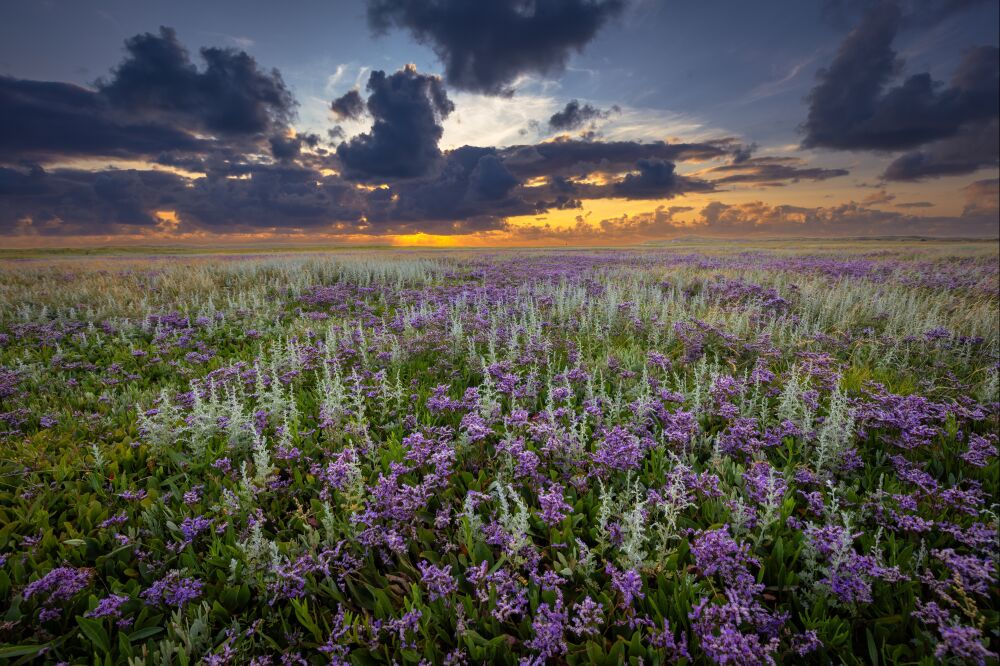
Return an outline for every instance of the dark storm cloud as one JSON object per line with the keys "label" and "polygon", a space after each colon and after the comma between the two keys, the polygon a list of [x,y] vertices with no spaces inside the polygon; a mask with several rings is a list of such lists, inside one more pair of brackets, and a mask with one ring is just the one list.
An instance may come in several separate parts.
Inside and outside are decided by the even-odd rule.
{"label": "dark storm cloud", "polygon": [[801,166],[800,161],[794,158],[778,157],[764,157],[739,159],[735,157],[733,163],[711,168],[708,174],[721,176],[711,181],[716,184],[739,183],[750,183],[762,185],[778,185],[805,180],[818,181],[848,175],[849,171],[842,169],[830,169]]}
{"label": "dark storm cloud", "polygon": [[[507,169],[493,148],[466,146],[448,152],[438,173],[432,177],[401,182],[392,186],[386,193],[394,196],[371,202],[370,219],[379,222],[420,221],[432,223],[423,227],[425,231],[432,229],[437,233],[451,233],[500,228],[503,217],[537,212],[538,206],[519,197],[515,191],[520,183]],[[464,221],[459,230],[452,226],[455,221]]]}
{"label": "dark storm cloud", "polygon": [[455,109],[447,95],[444,86],[438,77],[418,73],[413,65],[387,76],[383,71],[372,71],[367,86],[368,93],[367,108],[374,121],[371,131],[354,137],[338,147],[337,154],[344,166],[346,177],[359,180],[377,180],[419,177],[427,174],[440,162],[441,154],[438,143],[443,133],[441,121]]}
{"label": "dark storm cloud", "polygon": [[654,142],[644,143],[629,141],[608,142],[561,139],[532,145],[513,146],[500,151],[505,164],[516,176],[523,178],[558,175],[569,176],[583,176],[595,172],[620,172],[634,169],[638,161],[658,159],[667,161],[706,160],[727,156],[729,147],[724,143],[676,143]]}
{"label": "dark storm cloud", "polygon": [[290,160],[300,156],[303,146],[314,148],[320,144],[320,137],[315,134],[307,133],[293,136],[284,136],[280,135],[269,138],[272,156],[277,160]]}
{"label": "dark storm cloud", "polygon": [[549,127],[554,130],[565,131],[576,129],[591,121],[608,118],[612,112],[619,112],[620,108],[617,105],[608,110],[603,110],[596,108],[589,104],[581,105],[579,101],[574,99],[567,103],[565,107],[551,116],[549,120]]}
{"label": "dark storm cloud", "polygon": [[675,171],[675,164],[661,159],[642,159],[637,162],[635,171],[627,173],[621,181],[614,184],[613,190],[616,195],[629,199],[667,199],[686,192],[711,190],[712,186],[705,182],[679,176]]}
{"label": "dark storm cloud", "polygon": [[[503,229],[507,218],[582,207],[583,200],[614,198],[653,200],[712,190],[717,182],[766,182],[839,176],[837,170],[811,169],[786,158],[753,158],[754,147],[729,139],[693,143],[602,141],[565,138],[504,149],[469,146],[442,152],[443,120],[455,109],[440,78],[417,72],[413,65],[391,74],[375,70],[368,79],[366,100],[356,91],[333,101],[330,108],[346,117],[371,116],[372,128],[333,148],[316,134],[296,133],[291,126],[296,105],[278,72],[261,69],[247,54],[227,49],[201,49],[202,64],[195,64],[172,31],[163,28],[158,35],[143,34],[127,41],[125,60],[92,90],[66,84],[0,78],[0,102],[5,121],[0,130],[0,234],[97,235],[124,233],[279,231],[382,234],[420,231],[447,234]],[[184,171],[46,168],[42,166],[75,157],[129,157]],[[578,126],[610,113],[576,102],[557,115],[554,125]],[[715,182],[676,173],[677,162],[724,160],[732,162],[712,172]],[[955,79],[978,79],[974,62]],[[373,189],[352,181],[383,185]]]}
{"label": "dark storm cloud", "polygon": [[260,229],[326,228],[335,222],[346,222],[348,229],[359,224],[366,206],[365,193],[334,177],[324,177],[310,169],[281,165],[251,167],[243,177],[206,177],[190,180],[171,173],[151,170],[108,170],[96,172],[68,169],[47,172],[39,167],[0,168],[0,234],[28,233],[46,235],[95,235],[151,231],[162,222],[154,215],[158,211],[174,211],[183,223],[182,231],[205,230],[219,233]]}
{"label": "dark storm cloud", "polygon": [[[888,86],[903,68],[892,45],[904,17],[898,5],[885,2],[871,10],[844,41],[831,65],[819,73],[819,84],[810,92],[808,117],[803,126],[805,147],[882,151],[912,149],[964,133],[976,134],[984,130],[1000,111],[998,100],[998,55],[996,47],[981,47],[968,52],[947,86],[934,82],[928,73],[912,74],[893,87]],[[919,156],[911,156],[885,177],[895,178],[897,173],[911,180],[910,174],[941,175],[948,170],[938,173]]]}
{"label": "dark storm cloud", "polygon": [[34,81],[0,77],[0,160],[43,160],[59,156],[101,156],[118,157],[154,155],[164,151],[177,150],[202,150],[204,142],[177,128],[140,118],[120,115],[102,95],[72,84]]}
{"label": "dark storm cloud", "polygon": [[116,110],[137,117],[163,121],[178,126],[223,135],[244,135],[265,133],[287,125],[292,119],[296,103],[277,70],[262,71],[252,56],[234,49],[204,48],[199,51],[205,67],[200,71],[171,28],[161,27],[158,35],[143,33],[126,41],[126,59],[113,70],[111,78],[98,82],[98,90]]}
{"label": "dark storm cloud", "polygon": [[[315,134],[295,133],[290,126],[296,105],[277,71],[265,72],[245,53],[224,49],[201,49],[202,67],[197,66],[169,28],[157,34],[141,34],[127,41],[125,59],[91,90],[66,84],[0,78],[0,100],[6,121],[0,128],[3,167],[0,176],[0,234],[89,235],[174,231],[316,230],[341,233],[462,232],[502,228],[504,217],[579,207],[583,198],[668,198],[684,192],[710,190],[711,184],[675,174],[675,161],[723,158],[733,152],[733,140],[691,144],[586,141],[566,139],[505,149],[468,146],[441,153],[442,122],[454,109],[441,80],[408,66],[390,75],[378,70],[369,76],[366,101],[354,90],[330,105],[339,115],[356,117],[365,109],[374,121],[370,130],[340,144],[335,153]],[[47,169],[32,162],[56,162],[71,157],[130,157],[200,175],[192,177],[161,170],[119,170]],[[609,113],[575,104],[555,124],[575,124]],[[605,185],[572,181],[594,174],[602,175]],[[376,189],[357,187],[350,180],[388,184]],[[545,175],[542,186],[526,187],[526,179]],[[174,212],[178,221],[165,226],[164,212]]]}
{"label": "dark storm cloud", "polygon": [[972,125],[959,131],[956,136],[933,143],[919,150],[907,152],[894,160],[886,169],[881,177],[888,181],[913,181],[937,177],[969,174],[985,167],[996,167],[1000,161],[1000,133],[998,120],[995,118],[985,123]]}
{"label": "dark storm cloud", "polygon": [[365,193],[335,177],[325,177],[311,169],[290,165],[262,165],[251,168],[244,178],[214,177],[195,179],[170,206],[184,222],[196,228],[219,232],[252,229],[294,229],[298,228],[325,229],[337,222],[347,222],[346,233],[358,226],[366,208]]}
{"label": "dark storm cloud", "polygon": [[581,50],[610,19],[620,14],[625,6],[624,0],[495,0],[479,2],[464,0],[368,0],[368,18],[371,26],[378,34],[394,27],[408,30],[418,41],[429,45],[444,64],[447,82],[456,88],[489,94],[512,94],[510,84],[521,74],[557,74],[563,70],[572,52]]}
{"label": "dark storm cloud", "polygon": [[365,110],[365,104],[358,90],[352,89],[340,97],[335,99],[331,103],[331,110],[339,120],[352,119],[357,119],[361,117]]}
{"label": "dark storm cloud", "polygon": [[172,152],[206,152],[237,144],[246,151],[268,134],[283,132],[294,114],[295,103],[277,71],[264,72],[248,54],[230,49],[206,48],[199,51],[206,66],[199,70],[172,30],[162,27],[158,35],[147,33],[126,40],[126,57],[107,79],[98,81],[96,91],[65,83],[21,80],[0,76],[0,155],[7,161],[26,159],[49,161],[62,156],[143,157]]}
{"label": "dark storm cloud", "polygon": [[157,201],[171,198],[173,192],[182,187],[182,179],[172,174],[154,171],[112,170],[93,172],[77,170],[59,170],[49,173],[39,166],[29,166],[24,168],[0,168],[0,234],[33,233],[44,235],[85,235],[134,231],[154,227],[158,222],[153,213]]}

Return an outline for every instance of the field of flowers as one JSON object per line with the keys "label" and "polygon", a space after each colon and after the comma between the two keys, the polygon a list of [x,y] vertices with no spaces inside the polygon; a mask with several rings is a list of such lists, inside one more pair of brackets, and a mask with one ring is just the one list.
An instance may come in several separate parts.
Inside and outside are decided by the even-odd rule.
{"label": "field of flowers", "polygon": [[243,256],[55,257],[0,262],[0,662],[91,664],[333,664],[996,663],[1000,648],[998,403],[1000,343],[996,244],[857,244],[852,245],[693,247],[611,251],[354,251]]}

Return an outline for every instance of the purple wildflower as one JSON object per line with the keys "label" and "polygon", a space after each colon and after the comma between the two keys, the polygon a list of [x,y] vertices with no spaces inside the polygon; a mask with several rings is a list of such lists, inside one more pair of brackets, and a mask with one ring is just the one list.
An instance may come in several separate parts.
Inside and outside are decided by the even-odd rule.
{"label": "purple wildflower", "polygon": [[546,603],[540,604],[532,621],[533,638],[525,643],[528,648],[539,652],[538,657],[544,660],[552,658],[567,652],[568,646],[564,635],[567,621],[567,613],[562,604],[561,599],[557,599],[554,605]]}
{"label": "purple wildflower", "polygon": [[755,502],[762,505],[779,505],[787,489],[787,484],[783,476],[766,462],[762,461],[753,464],[748,471],[743,474],[746,494]]}
{"label": "purple wildflower", "polygon": [[594,461],[598,464],[616,471],[627,471],[633,469],[637,469],[641,466],[642,454],[639,438],[620,426],[616,426],[611,431],[607,432],[597,451],[593,456]]}
{"label": "purple wildflower", "polygon": [[93,576],[93,570],[85,568],[63,567],[54,568],[43,577],[28,584],[25,588],[23,594],[25,599],[45,594],[47,603],[70,600],[74,595],[88,586]]}
{"label": "purple wildflower", "polygon": [[185,542],[190,543],[202,532],[207,530],[213,525],[213,520],[202,516],[197,516],[193,518],[189,517],[184,519],[180,527],[181,532]]}
{"label": "purple wildflower", "polygon": [[611,586],[621,597],[620,608],[631,608],[633,601],[637,599],[641,600],[645,596],[642,591],[643,582],[640,574],[634,569],[619,571],[609,563],[606,567],[606,573],[612,577]]}
{"label": "purple wildflower", "polygon": [[573,618],[570,626],[569,631],[578,637],[589,636],[599,633],[599,627],[604,620],[602,603],[593,601],[589,595],[581,601],[574,604],[573,611]]}
{"label": "purple wildflower", "polygon": [[702,575],[707,576],[718,574],[726,582],[734,582],[740,574],[745,573],[748,564],[757,564],[756,560],[750,556],[749,544],[739,544],[730,536],[728,525],[718,529],[702,531],[695,539],[691,547],[695,562]]}
{"label": "purple wildflower", "polygon": [[447,565],[442,567],[436,566],[425,560],[418,563],[418,567],[421,573],[421,581],[423,585],[429,593],[429,598],[432,601],[446,597],[457,590],[457,584],[454,578],[451,574],[451,565]]}
{"label": "purple wildflower", "polygon": [[542,509],[541,518],[547,525],[552,526],[559,524],[565,517],[569,513],[573,511],[572,507],[564,501],[563,489],[561,485],[554,483],[549,486],[547,491],[540,492],[538,496],[540,505]]}
{"label": "purple wildflower", "polygon": [[84,616],[94,618],[103,618],[107,617],[116,618],[121,618],[121,606],[129,601],[129,597],[122,595],[112,594],[99,601],[97,606],[92,610],[87,612]]}
{"label": "purple wildflower", "polygon": [[675,638],[668,621],[665,617],[662,623],[662,627],[658,630],[654,630],[650,637],[650,643],[656,648],[665,652],[665,654],[672,662],[676,662],[681,658],[690,658],[687,643],[687,638],[683,631],[679,634],[679,638]]}
{"label": "purple wildflower", "polygon": [[967,450],[959,456],[967,463],[976,467],[984,467],[990,464],[991,460],[997,457],[997,444],[998,436],[992,432],[989,436],[970,435]]}
{"label": "purple wildflower", "polygon": [[148,605],[154,605],[161,604],[181,608],[186,604],[198,598],[201,593],[202,583],[198,579],[182,577],[179,571],[175,570],[170,572],[160,580],[155,582],[140,595]]}

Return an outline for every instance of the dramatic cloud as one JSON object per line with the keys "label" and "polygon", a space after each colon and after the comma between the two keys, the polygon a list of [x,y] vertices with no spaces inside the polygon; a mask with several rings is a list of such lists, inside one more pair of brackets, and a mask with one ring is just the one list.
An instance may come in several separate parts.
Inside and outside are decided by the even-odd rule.
{"label": "dramatic cloud", "polygon": [[537,207],[514,194],[519,182],[505,167],[493,148],[465,146],[449,152],[439,173],[431,178],[405,181],[391,186],[380,201],[372,200],[369,218],[375,222],[422,221],[421,229],[438,233],[454,233],[501,228],[503,217],[537,212]]}
{"label": "dramatic cloud", "polygon": [[[448,234],[502,230],[506,217],[577,208],[588,198],[656,199],[712,189],[710,183],[676,174],[675,161],[721,159],[732,153],[733,140],[686,144],[561,140],[502,149],[468,146],[442,153],[438,145],[443,132],[441,121],[454,110],[440,78],[418,73],[412,65],[390,75],[378,70],[369,76],[366,101],[356,92],[340,98],[331,106],[356,117],[362,107],[373,118],[372,128],[330,151],[317,134],[293,132],[289,122],[295,103],[285,96],[279,73],[262,74],[248,58],[234,52],[204,49],[208,65],[203,72],[194,67],[170,30],[157,35],[141,35],[127,42],[128,57],[95,91],[63,84],[2,79],[0,88],[10,121],[2,134],[7,162],[0,176],[0,234],[73,235],[258,231],[385,234],[412,231]],[[75,156],[92,158],[104,155],[145,159],[151,167],[125,170],[45,169],[29,159],[57,162]],[[217,84],[223,72],[241,67],[247,90]],[[229,113],[224,109],[237,102],[251,108]],[[75,137],[65,133],[71,128],[87,130]],[[350,181],[364,181],[377,186],[357,186]],[[153,163],[176,171],[156,171]],[[230,57],[232,68],[219,66]]]}
{"label": "dramatic cloud", "polygon": [[113,71],[111,79],[97,82],[99,91],[116,111],[135,117],[219,135],[243,135],[267,133],[287,125],[292,120],[295,102],[277,70],[261,71],[252,56],[234,49],[204,48],[199,51],[206,67],[199,71],[171,28],[162,27],[158,35],[147,33],[136,36],[126,41],[127,58]]}
{"label": "dramatic cloud", "polygon": [[747,145],[737,145],[732,152],[732,164],[739,164],[745,162],[751,158],[758,148],[758,143],[752,143]]}
{"label": "dramatic cloud", "polygon": [[303,145],[312,148],[318,147],[320,141],[320,136],[313,134],[303,134],[292,136],[279,136],[271,137],[269,141],[273,157],[278,160],[289,160],[300,156]]}
{"label": "dramatic cloud", "polygon": [[331,104],[331,109],[335,115],[339,120],[352,119],[357,119],[361,117],[365,110],[365,105],[360,94],[357,90],[353,89],[340,97],[333,100]]}
{"label": "dramatic cloud", "polygon": [[963,129],[954,137],[929,144],[925,149],[908,152],[895,159],[882,174],[882,178],[889,181],[913,181],[944,176],[969,174],[985,167],[996,167],[1000,161],[1000,122],[995,118],[985,124],[972,126]]}
{"label": "dramatic cloud", "polygon": [[454,109],[439,78],[418,73],[413,65],[409,65],[388,77],[383,71],[372,71],[367,86],[369,93],[367,108],[374,121],[371,131],[355,137],[339,146],[337,153],[346,170],[345,177],[361,180],[372,180],[419,177],[428,174],[441,158],[438,143],[443,133],[441,120],[449,115]]}
{"label": "dramatic cloud", "polygon": [[172,173],[148,170],[109,170],[96,172],[70,169],[61,169],[48,172],[37,166],[25,168],[0,168],[0,234],[91,235],[153,231],[164,222],[156,212],[172,211],[181,223],[180,231],[204,230],[217,233],[266,229],[330,229],[339,222],[347,229],[360,227],[366,204],[365,193],[335,177],[324,177],[308,169],[283,165],[261,166],[250,168],[243,177],[204,177],[191,180]]}
{"label": "dramatic cloud", "polygon": [[[197,65],[169,28],[127,40],[125,59],[92,89],[67,84],[0,77],[0,236],[169,236],[178,234],[279,233],[370,235],[409,234],[508,234],[515,239],[568,239],[564,232],[522,222],[552,211],[580,210],[581,219],[571,234],[602,234],[606,241],[648,239],[691,232],[691,225],[709,235],[731,236],[790,233],[825,235],[896,233],[970,234],[996,227],[995,180],[977,181],[963,191],[967,204],[962,217],[928,218],[871,208],[893,200],[885,191],[859,202],[824,208],[712,204],[697,214],[682,205],[590,224],[585,208],[593,200],[661,201],[736,184],[771,186],[843,176],[846,170],[813,167],[793,157],[755,156],[757,146],[732,137],[695,142],[607,141],[565,136],[538,143],[505,147],[468,146],[442,151],[443,122],[455,110],[441,79],[407,66],[394,73],[370,72],[364,94],[355,89],[332,102],[329,109],[340,119],[371,118],[371,128],[333,147],[325,137],[293,128],[296,104],[278,72],[262,69],[249,55],[230,49],[201,48]],[[909,145],[886,172],[886,179],[915,179],[997,164],[994,146],[980,141],[998,126],[995,115],[963,122],[953,133]],[[947,87],[933,86],[914,124],[966,107],[996,87],[995,49],[971,51]],[[553,129],[577,129],[611,113],[574,100],[550,118]],[[895,108],[887,74],[869,99],[878,120]],[[863,137],[879,124],[869,119],[847,128]],[[333,142],[346,138],[341,128],[326,129]],[[104,157],[128,168],[96,167]],[[677,173],[680,163],[696,163],[689,173]],[[535,12],[553,11],[554,4],[539,3]]]}
{"label": "dramatic cloud", "polygon": [[95,172],[68,170],[51,173],[36,165],[20,169],[0,167],[0,234],[81,235],[122,232],[129,233],[154,228],[158,222],[153,213],[153,202],[169,198],[180,186],[180,179],[173,174],[151,171],[111,171]]}
{"label": "dramatic cloud", "polygon": [[723,165],[709,169],[706,175],[719,176],[711,181],[715,184],[726,184],[745,183],[763,186],[777,186],[802,180],[823,180],[848,175],[848,171],[844,169],[830,169],[801,166],[801,161],[794,158],[780,157],[744,157],[742,152],[737,152],[731,164]]}
{"label": "dramatic cloud", "polygon": [[198,150],[204,142],[179,129],[140,119],[120,118],[103,97],[87,89],[66,83],[32,81],[0,77],[0,154],[5,159],[44,160],[56,155],[147,156],[170,150]]}
{"label": "dramatic cloud", "polygon": [[574,99],[567,103],[564,109],[552,115],[549,120],[549,128],[558,131],[567,131],[576,129],[591,121],[608,118],[612,112],[620,112],[620,108],[616,105],[608,110],[600,110],[589,104],[581,105],[579,101]]}
{"label": "dramatic cloud", "polygon": [[619,141],[615,142],[589,141],[570,139],[561,139],[532,145],[511,146],[501,152],[505,165],[517,176],[523,178],[558,175],[580,177],[596,172],[608,172],[617,173],[634,170],[639,160],[660,160],[672,162],[690,160],[710,160],[727,156],[729,142],[681,143]]}
{"label": "dramatic cloud", "polygon": [[448,83],[460,89],[490,94],[512,94],[511,83],[521,74],[558,74],[564,69],[571,53],[582,49],[610,19],[620,14],[625,6],[625,0],[494,0],[481,2],[464,0],[368,0],[368,22],[378,34],[393,27],[409,30],[417,40],[430,46],[443,63]]}
{"label": "dramatic cloud", "polygon": [[200,51],[206,67],[199,71],[170,28],[161,28],[159,35],[143,34],[126,41],[127,58],[92,90],[65,83],[30,81],[0,76],[0,152],[6,160],[48,160],[62,156],[147,157],[169,152],[204,152],[239,143],[244,151],[267,135],[282,135],[294,114],[295,103],[277,71],[263,72],[249,55],[229,49],[207,48]]}
{"label": "dramatic cloud", "polygon": [[[236,230],[269,229],[331,229],[338,223],[344,224],[344,231],[360,228],[366,206],[365,193],[336,177],[324,177],[312,170],[292,165],[254,166],[243,178],[202,178],[192,181],[170,206],[184,222],[195,228],[223,233]],[[167,207],[167,202],[160,202],[160,207]]]}
{"label": "dramatic cloud", "polygon": [[[996,46],[970,50],[947,86],[934,82],[928,72],[911,75],[894,87],[887,87],[903,66],[891,45],[903,20],[901,10],[894,3],[883,3],[870,11],[844,41],[831,65],[819,73],[819,83],[809,95],[809,112],[804,126],[803,146],[855,150],[894,150],[915,148],[931,142],[956,136],[962,132],[978,132],[998,116],[998,56]],[[915,171],[934,176],[934,167],[920,166]],[[904,175],[911,172],[901,168]]]}
{"label": "dramatic cloud", "polygon": [[685,178],[676,174],[674,164],[661,159],[642,159],[637,162],[635,172],[630,172],[619,182],[614,184],[614,192],[619,196],[629,199],[662,199],[671,198],[684,192],[705,191],[712,189],[710,185],[701,181]]}

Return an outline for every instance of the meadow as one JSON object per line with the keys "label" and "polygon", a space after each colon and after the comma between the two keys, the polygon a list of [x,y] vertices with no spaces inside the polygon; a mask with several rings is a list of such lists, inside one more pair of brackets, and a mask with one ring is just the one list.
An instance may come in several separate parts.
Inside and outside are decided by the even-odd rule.
{"label": "meadow", "polygon": [[555,664],[996,663],[1000,644],[998,425],[1000,338],[997,243],[889,242],[734,244],[693,243],[630,249],[433,251],[373,249],[252,253],[23,253],[0,260],[0,662],[88,664]]}

